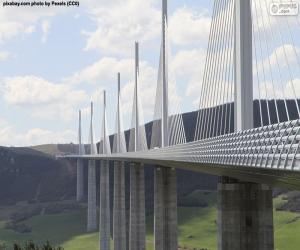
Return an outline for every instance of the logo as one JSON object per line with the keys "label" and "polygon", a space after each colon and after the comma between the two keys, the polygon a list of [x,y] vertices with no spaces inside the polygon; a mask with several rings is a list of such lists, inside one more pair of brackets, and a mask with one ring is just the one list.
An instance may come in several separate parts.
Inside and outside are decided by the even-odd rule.
{"label": "logo", "polygon": [[274,16],[295,16],[299,14],[299,6],[298,2],[288,1],[290,2],[271,3],[270,6],[270,14]]}

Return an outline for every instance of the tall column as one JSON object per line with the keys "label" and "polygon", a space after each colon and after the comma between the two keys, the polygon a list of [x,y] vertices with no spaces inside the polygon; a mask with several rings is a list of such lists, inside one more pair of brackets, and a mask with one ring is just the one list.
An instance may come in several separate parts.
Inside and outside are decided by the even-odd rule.
{"label": "tall column", "polygon": [[[101,161],[100,172],[100,223],[99,227],[100,235],[100,250],[110,250],[110,238],[111,234],[110,227],[111,227],[110,220],[111,219],[110,212],[110,184],[109,165],[109,161]],[[103,114],[101,138],[100,142],[99,151],[100,154],[111,154],[109,138],[107,131],[106,108],[106,91],[103,91]]]}
{"label": "tall column", "polygon": [[[84,172],[83,170],[84,168],[82,159],[77,159],[77,187],[76,198],[77,202],[82,202],[84,199]],[[85,150],[84,149],[84,145],[82,144],[82,140],[81,121],[81,109],[79,112],[79,120],[78,139],[78,153],[79,155],[83,155]]]}
{"label": "tall column", "polygon": [[168,146],[169,142],[168,129],[168,120],[169,116],[168,111],[169,111],[168,104],[169,101],[168,96],[168,50],[167,46],[168,42],[167,40],[168,24],[168,9],[167,0],[162,0],[162,49],[161,53],[162,57],[162,105],[162,114],[161,125],[162,139],[161,137],[162,143],[162,147],[164,147]]}
{"label": "tall column", "polygon": [[129,249],[132,250],[146,250],[146,238],[145,215],[145,183],[144,168],[143,164],[131,163],[130,170],[130,226]]}
{"label": "tall column", "polygon": [[178,243],[177,239],[178,235],[177,222],[177,192],[176,173],[176,169],[157,167],[155,171],[154,208],[154,214],[155,212],[154,222],[155,226],[154,230],[155,250],[173,250],[178,248]]}
{"label": "tall column", "polygon": [[[218,184],[218,250],[238,250],[242,249],[249,250],[274,250],[273,216],[272,189],[265,185],[261,184],[244,182],[226,177],[221,177]],[[247,129],[253,128],[253,81],[252,58],[252,32],[251,9],[251,0],[235,0],[235,97],[235,131],[239,131]]]}
{"label": "tall column", "polygon": [[88,232],[92,232],[97,230],[97,216],[96,197],[96,164],[95,160],[89,160],[88,171],[88,207],[87,226],[87,230]]}
{"label": "tall column", "polygon": [[[126,250],[127,246],[127,231],[126,218],[125,195],[125,169],[124,162],[114,161],[114,190],[113,225],[113,230],[114,250]],[[117,124],[116,129],[117,127],[116,142],[116,153],[122,153],[126,152],[126,148],[125,137],[121,134],[125,132],[123,132],[121,126],[121,100],[120,73],[118,73],[118,94],[117,117]]]}
{"label": "tall column", "polygon": [[[178,230],[177,225],[177,186],[176,171],[175,169],[165,168],[158,166],[155,170],[154,197],[154,220],[155,250],[172,250],[177,249],[178,244],[177,239]],[[168,43],[167,39],[168,19],[168,9],[167,0],[162,0],[162,49],[161,53],[162,57],[162,101],[161,138],[161,147],[165,147],[169,146],[169,133],[168,124],[169,120],[168,104],[169,100],[168,95]]]}
{"label": "tall column", "polygon": [[[87,230],[88,232],[92,232],[97,230],[97,217],[96,196],[96,161],[94,160],[89,160],[88,165],[88,205],[87,226]],[[94,143],[93,130],[93,103],[91,103],[91,111],[90,132],[90,136],[89,140],[90,146],[90,155],[94,155],[98,152]]]}
{"label": "tall column", "polygon": [[114,246],[114,250],[126,250],[126,224],[125,201],[125,169],[124,162],[120,162],[116,161],[114,164],[114,198],[113,221],[113,234]]}
{"label": "tall column", "polygon": [[[144,168],[143,164],[131,163],[130,166],[130,195],[129,236],[129,250],[146,250],[146,241],[145,206],[145,181]],[[135,46],[135,78],[134,101],[134,113],[133,117],[134,121],[134,148],[128,150],[134,150],[135,152],[144,149],[141,144],[140,137],[141,137],[140,128],[139,100],[138,91],[139,64],[139,45],[136,41]],[[147,147],[145,144],[145,148]]]}
{"label": "tall column", "polygon": [[253,86],[252,53],[252,31],[251,8],[251,0],[235,0],[235,63],[234,67],[235,73],[235,130],[239,131],[253,128]]}
{"label": "tall column", "polygon": [[77,202],[82,202],[84,199],[84,171],[83,160],[81,159],[77,159],[77,189],[76,198]]}
{"label": "tall column", "polygon": [[109,178],[109,162],[107,161],[101,161],[100,172],[100,250],[110,250],[110,203]]}

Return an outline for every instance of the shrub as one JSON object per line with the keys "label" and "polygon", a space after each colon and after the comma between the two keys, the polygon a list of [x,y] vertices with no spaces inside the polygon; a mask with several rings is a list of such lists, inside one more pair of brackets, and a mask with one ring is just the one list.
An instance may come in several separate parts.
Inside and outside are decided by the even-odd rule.
{"label": "shrub", "polygon": [[57,247],[51,246],[49,242],[48,241],[44,244],[41,246],[36,245],[34,242],[30,241],[31,242],[27,242],[24,246],[22,246],[16,243],[13,245],[13,249],[16,250],[63,250],[63,248],[59,247]]}
{"label": "shrub", "polygon": [[4,244],[0,244],[0,250],[7,250],[7,248],[5,244],[3,243]]}

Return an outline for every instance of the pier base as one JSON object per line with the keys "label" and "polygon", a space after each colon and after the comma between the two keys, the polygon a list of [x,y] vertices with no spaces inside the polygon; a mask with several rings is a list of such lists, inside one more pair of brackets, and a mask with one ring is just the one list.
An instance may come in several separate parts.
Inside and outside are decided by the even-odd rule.
{"label": "pier base", "polygon": [[144,165],[137,163],[131,163],[130,168],[130,217],[129,250],[146,250],[146,235],[145,212],[145,184]]}
{"label": "pier base", "polygon": [[221,177],[219,181],[218,188],[218,249],[221,250],[273,250],[274,248],[273,210],[272,190],[269,186],[262,184],[244,182],[240,182],[236,180],[225,177]]}
{"label": "pier base", "polygon": [[110,250],[110,200],[109,167],[109,162],[107,161],[101,161],[100,172],[100,224],[99,228],[100,234],[100,250]]}
{"label": "pier base", "polygon": [[155,250],[173,250],[178,248],[178,242],[177,235],[178,237],[177,218],[177,184],[176,171],[175,169],[159,167],[159,166],[155,168],[154,193],[154,238]]}
{"label": "pier base", "polygon": [[96,197],[96,164],[95,160],[89,160],[88,167],[88,205],[87,224],[87,232],[93,232],[97,230],[97,216]]}
{"label": "pier base", "polygon": [[83,160],[81,159],[77,159],[77,184],[76,201],[78,202],[82,202],[84,199],[84,171]]}
{"label": "pier base", "polygon": [[114,250],[126,250],[126,243],[127,245],[126,236],[126,222],[125,199],[125,169],[124,162],[117,162],[117,160],[114,164],[114,190],[113,225],[113,234],[114,246]]}

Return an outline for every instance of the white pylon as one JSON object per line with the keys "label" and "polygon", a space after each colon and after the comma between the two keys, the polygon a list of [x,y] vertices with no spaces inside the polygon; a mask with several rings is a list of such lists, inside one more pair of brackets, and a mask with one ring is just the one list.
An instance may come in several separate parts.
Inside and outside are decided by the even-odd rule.
{"label": "white pylon", "polygon": [[90,150],[90,154],[93,155],[97,154],[97,148],[94,141],[94,136],[93,132],[94,134],[93,127],[93,102],[91,102],[91,111],[89,112],[91,112],[90,116],[91,114],[90,121],[90,131],[89,136]]}
{"label": "white pylon", "polygon": [[82,142],[82,113],[80,109],[79,111],[79,117],[78,132],[78,144],[79,146],[78,151],[79,155],[84,155],[85,153],[85,147],[83,143]]}
{"label": "white pylon", "polygon": [[162,51],[161,53],[162,57],[162,85],[163,83],[162,90],[162,110],[161,131],[162,141],[161,146],[166,148],[169,144],[168,127],[168,118],[169,114],[168,109],[168,57],[167,40],[168,18],[168,9],[167,0],[162,0],[162,47],[161,45]]}
{"label": "white pylon", "polygon": [[102,154],[111,154],[111,149],[110,144],[107,127],[107,116],[106,103],[107,105],[106,98],[106,92],[104,89],[103,94],[103,112],[102,125],[102,129],[101,133],[99,153]]}
{"label": "white pylon", "polygon": [[235,132],[239,131],[253,128],[253,81],[252,58],[252,30],[251,7],[251,0],[235,0],[235,61],[234,65],[235,77]]}
{"label": "white pylon", "polygon": [[138,86],[139,68],[139,46],[138,42],[135,42],[135,86],[134,95],[135,103],[134,101],[135,109],[135,136],[134,151],[138,151],[138,148],[140,144],[139,139],[139,118],[138,95]]}
{"label": "white pylon", "polygon": [[[83,160],[81,159],[77,159],[77,189],[76,198],[77,202],[79,202],[83,201],[84,197],[84,170],[83,172],[84,167]],[[78,136],[78,154],[80,155],[84,155],[85,153],[84,145],[82,143],[82,138],[81,119],[81,111],[79,111],[79,117]]]}
{"label": "white pylon", "polygon": [[[96,197],[96,164],[95,160],[90,159],[88,165],[88,205],[87,226],[87,230],[88,232],[92,232],[97,230],[97,218]],[[91,111],[90,132],[90,154],[93,155],[97,154],[97,149],[95,143],[94,145],[93,126],[93,104],[91,101]]]}
{"label": "white pylon", "polygon": [[119,72],[118,74],[118,94],[117,99],[118,97],[117,104],[116,124],[116,135],[114,138],[113,149],[113,153],[123,153],[127,151],[126,148],[125,136],[124,134],[122,118],[122,112],[121,93],[121,76]]}

